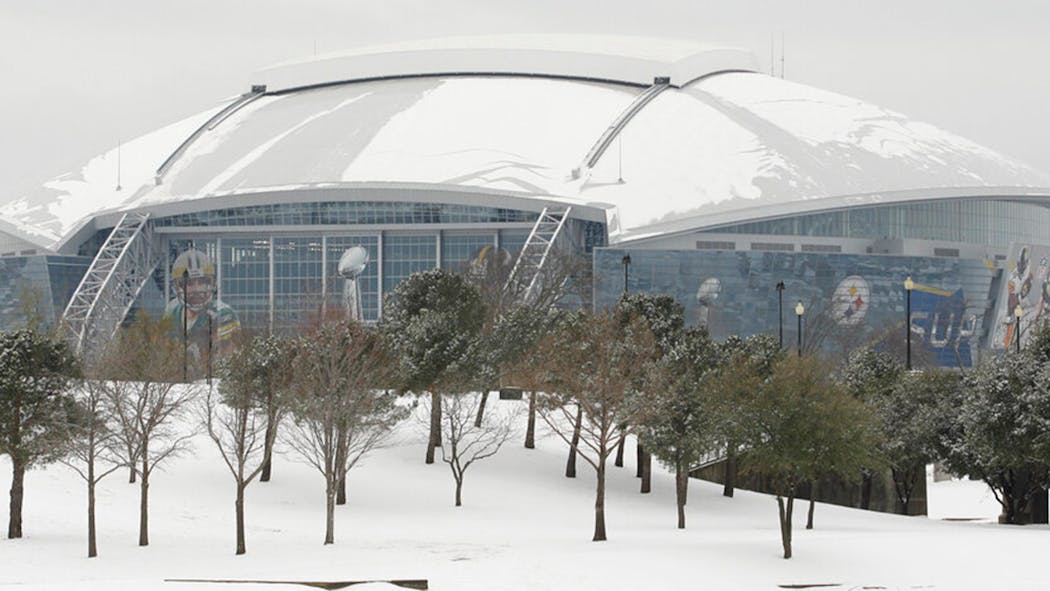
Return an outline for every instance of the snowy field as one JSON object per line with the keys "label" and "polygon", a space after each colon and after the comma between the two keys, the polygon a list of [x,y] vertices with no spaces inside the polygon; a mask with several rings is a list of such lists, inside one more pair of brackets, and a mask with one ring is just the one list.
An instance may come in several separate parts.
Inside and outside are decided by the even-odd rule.
{"label": "snowy field", "polygon": [[[518,436],[494,458],[475,464],[466,475],[463,508],[453,507],[453,480],[446,464],[423,465],[425,436],[414,422],[403,425],[390,446],[376,452],[349,474],[347,506],[337,508],[335,545],[323,547],[324,521],[323,478],[287,454],[276,458],[272,483],[254,483],[247,489],[247,555],[234,557],[234,483],[210,441],[198,435],[194,455],[176,459],[151,482],[151,546],[137,547],[138,490],[123,471],[104,480],[98,493],[99,559],[86,559],[84,483],[60,464],[27,474],[23,540],[0,540],[0,590],[36,591],[74,589],[204,591],[212,588],[233,591],[307,589],[282,585],[171,583],[164,579],[229,579],[331,581],[428,578],[430,589],[445,591],[548,590],[777,589],[784,585],[839,584],[831,589],[1050,589],[1050,572],[1045,565],[1050,538],[1047,526],[1003,526],[993,523],[998,507],[980,482],[931,483],[931,519],[878,514],[826,505],[817,506],[815,531],[803,530],[806,503],[797,503],[793,559],[782,560],[774,499],[740,490],[734,499],[722,498],[720,485],[691,481],[687,530],[677,531],[672,476],[654,464],[653,493],[640,496],[633,466],[610,469],[606,510],[609,542],[592,543],[594,472],[581,460],[578,479],[563,478],[566,446],[550,435],[539,440],[536,450],[525,450]],[[0,491],[10,488],[10,461],[0,457]],[[496,400],[489,407],[500,413],[525,403]],[[350,587],[359,591],[396,588],[379,583]],[[943,517],[980,518],[985,521],[943,521]]]}

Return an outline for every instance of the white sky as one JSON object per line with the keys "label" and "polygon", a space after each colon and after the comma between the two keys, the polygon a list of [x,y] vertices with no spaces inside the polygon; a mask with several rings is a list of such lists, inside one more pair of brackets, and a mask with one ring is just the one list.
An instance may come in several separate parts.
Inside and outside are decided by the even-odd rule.
{"label": "white sky", "polygon": [[771,34],[786,36],[786,78],[861,98],[942,127],[1050,172],[1050,153],[1042,139],[1050,136],[1050,71],[1046,64],[1050,51],[1050,3],[1043,0],[879,0],[720,0],[385,0],[368,4],[354,0],[36,0],[0,3],[0,202],[7,201],[59,174],[73,170],[104,150],[247,90],[251,71],[278,61],[380,42],[464,34],[551,32],[619,33],[684,38],[751,48],[768,70]]}

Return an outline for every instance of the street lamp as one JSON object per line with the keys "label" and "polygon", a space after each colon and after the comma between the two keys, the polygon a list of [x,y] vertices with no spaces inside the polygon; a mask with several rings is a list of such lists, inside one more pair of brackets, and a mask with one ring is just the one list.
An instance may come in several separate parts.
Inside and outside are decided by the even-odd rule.
{"label": "street lamp", "polygon": [[780,349],[783,349],[784,345],[783,324],[783,292],[785,288],[785,285],[783,281],[778,281],[775,287],[778,294],[778,305],[779,327],[779,341]]}
{"label": "street lamp", "polygon": [[911,293],[915,286],[914,282],[909,275],[904,282],[904,288],[906,292],[906,321],[905,325],[907,346],[906,353],[906,369],[910,371],[912,368],[911,345],[911,326],[910,322],[911,316]]}
{"label": "street lamp", "polygon": [[188,296],[189,274],[188,269],[184,269],[182,276],[182,290],[183,294],[182,309],[182,321],[183,319],[182,333],[184,349],[183,362],[183,381],[187,382],[188,372],[187,368],[188,364]]}
{"label": "street lamp", "polygon": [[629,254],[625,254],[622,259],[622,263],[624,268],[624,280],[623,291],[625,294],[628,293],[629,268],[631,264],[631,258]]}
{"label": "street lamp", "polygon": [[1016,349],[1017,353],[1021,353],[1021,322],[1024,312],[1022,307],[1019,302],[1014,310],[1014,314],[1016,322]]}
{"label": "street lamp", "polygon": [[798,330],[798,356],[802,357],[802,345],[803,341],[802,330],[802,320],[805,310],[805,309],[801,301],[798,301],[795,308],[795,312],[797,316]]}

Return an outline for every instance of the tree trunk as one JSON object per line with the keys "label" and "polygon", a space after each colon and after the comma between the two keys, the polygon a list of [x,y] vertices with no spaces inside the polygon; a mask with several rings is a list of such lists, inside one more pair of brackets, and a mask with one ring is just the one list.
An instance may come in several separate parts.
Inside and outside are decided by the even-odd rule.
{"label": "tree trunk", "polygon": [[624,453],[626,436],[624,435],[625,428],[620,428],[620,439],[617,448],[614,464],[615,467],[623,467],[624,463]]}
{"label": "tree trunk", "polygon": [[860,508],[866,510],[870,509],[872,488],[872,482],[873,478],[871,472],[865,471],[862,478],[861,497]]}
{"label": "tree trunk", "polygon": [[148,503],[149,473],[148,468],[147,459],[144,455],[140,483],[140,504],[139,537],[138,546],[147,546],[149,543],[148,526]]}
{"label": "tree trunk", "polygon": [[678,528],[683,530],[686,526],[685,509],[687,500],[688,482],[689,477],[688,468],[684,463],[679,462],[676,467],[676,497],[678,512]]}
{"label": "tree trunk", "polygon": [[809,530],[813,529],[813,521],[815,506],[815,498],[817,491],[817,481],[811,481],[810,485],[809,500],[809,505],[807,519],[806,529]]}
{"label": "tree trunk", "polygon": [[460,479],[456,479],[455,502],[455,506],[459,508],[462,504],[461,495],[463,480],[462,482],[462,478],[458,478]]}
{"label": "tree trunk", "polygon": [[643,474],[643,465],[645,452],[640,440],[636,440],[636,472],[635,476],[638,478],[641,478]]}
{"label": "tree trunk", "polygon": [[925,466],[919,466],[921,467],[902,470],[892,467],[891,472],[899,505],[899,512],[903,515],[909,515],[909,504],[915,485],[920,473],[924,471]]}
{"label": "tree trunk", "polygon": [[441,445],[441,399],[440,394],[432,391],[431,399],[430,433],[425,462],[427,464],[433,464],[435,459],[435,449]]}
{"label": "tree trunk", "polygon": [[129,468],[129,477],[128,484],[135,484],[137,480],[137,473],[136,468],[133,466]]}
{"label": "tree trunk", "polygon": [[345,473],[342,472],[342,468],[346,463],[346,447],[343,443],[344,438],[346,437],[343,430],[337,430],[337,436],[338,444],[336,452],[335,463],[339,475],[336,484],[336,504],[341,506],[346,504],[346,490]]}
{"label": "tree trunk", "polygon": [[263,455],[263,466],[259,478],[261,482],[269,482],[271,477],[272,463],[272,455],[275,438],[275,433],[277,426],[274,422],[272,416],[269,416],[266,428]]}
{"label": "tree trunk", "polygon": [[22,511],[24,492],[24,485],[25,465],[18,460],[12,457],[12,482],[10,490],[9,520],[8,535],[9,540],[23,537],[22,526]]}
{"label": "tree trunk", "polygon": [[524,446],[528,449],[534,449],[535,447],[536,404],[536,391],[531,391],[529,397],[529,406],[527,427]]}
{"label": "tree trunk", "polygon": [[645,452],[642,458],[642,471],[640,491],[643,495],[651,491],[651,468],[652,454]]}
{"label": "tree trunk", "polygon": [[788,496],[786,508],[783,497],[778,494],[776,498],[778,504],[781,535],[784,554],[783,559],[790,559],[792,555],[791,544],[791,539],[792,535],[791,526],[794,496]]}
{"label": "tree trunk", "polygon": [[580,439],[580,435],[582,427],[582,421],[583,411],[581,406],[578,406],[578,410],[575,422],[566,468],[566,478],[576,478],[576,452]]}
{"label": "tree trunk", "polygon": [[334,482],[328,482],[326,489],[326,529],[324,545],[334,544],[334,527],[335,497],[336,495]]}
{"label": "tree trunk", "polygon": [[481,399],[479,403],[478,411],[475,420],[475,427],[480,428],[482,424],[484,414],[487,402],[489,395],[489,391],[487,390],[482,393]]}
{"label": "tree trunk", "polygon": [[96,510],[95,487],[94,468],[93,463],[89,463],[88,468],[87,490],[88,502],[88,557],[92,558],[97,556],[96,524]]}
{"label": "tree trunk", "polygon": [[245,554],[246,550],[245,537],[245,519],[244,500],[246,484],[242,483],[238,483],[235,503],[236,519],[236,555],[240,555]]}
{"label": "tree trunk", "polygon": [[734,445],[730,443],[727,446],[727,452],[725,464],[725,474],[723,491],[723,495],[730,498],[734,496],[735,488],[735,483],[737,468],[737,460]]}
{"label": "tree trunk", "polygon": [[606,541],[606,532],[604,512],[605,490],[605,464],[606,460],[604,455],[600,453],[597,474],[597,485],[595,505],[595,524],[594,535],[591,541]]}

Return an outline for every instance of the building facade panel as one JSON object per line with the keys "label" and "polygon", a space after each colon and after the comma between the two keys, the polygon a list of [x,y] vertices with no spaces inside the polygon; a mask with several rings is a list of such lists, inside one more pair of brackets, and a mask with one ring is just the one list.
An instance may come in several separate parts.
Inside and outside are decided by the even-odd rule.
{"label": "building facade panel", "polygon": [[822,350],[837,355],[868,344],[900,349],[905,340],[905,279],[911,275],[917,286],[911,293],[913,353],[925,355],[929,362],[948,367],[969,367],[977,360],[984,317],[988,313],[994,269],[977,260],[921,257],[843,255],[816,253],[637,250],[598,248],[594,255],[595,305],[599,309],[611,307],[624,290],[624,255],[630,254],[627,290],[671,295],[685,307],[687,323],[706,325],[714,338],[721,340],[731,335],[780,334],[777,282],[783,281],[783,328],[785,348],[796,349],[798,341],[798,323],[794,310],[798,301],[804,305],[802,332],[804,350]]}

